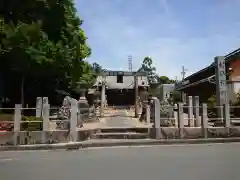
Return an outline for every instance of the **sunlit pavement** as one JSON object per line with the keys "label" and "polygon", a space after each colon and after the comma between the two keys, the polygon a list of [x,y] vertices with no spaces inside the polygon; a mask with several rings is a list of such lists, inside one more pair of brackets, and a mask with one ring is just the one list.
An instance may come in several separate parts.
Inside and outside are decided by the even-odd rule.
{"label": "sunlit pavement", "polygon": [[61,180],[112,180],[152,180],[152,179],[167,180],[224,180],[228,179],[233,180],[240,180],[239,174],[240,160],[239,152],[240,146],[239,142],[231,144],[194,145],[177,145],[134,147],[97,148],[93,149],[84,149],[76,151],[66,151],[62,150],[54,151],[42,151],[0,152],[0,175],[2,180],[14,180],[18,179],[31,180],[48,180],[52,179]]}

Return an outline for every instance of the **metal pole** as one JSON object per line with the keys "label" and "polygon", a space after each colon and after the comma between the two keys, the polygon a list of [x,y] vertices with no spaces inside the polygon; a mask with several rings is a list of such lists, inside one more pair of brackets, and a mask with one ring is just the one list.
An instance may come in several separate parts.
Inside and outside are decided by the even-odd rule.
{"label": "metal pole", "polygon": [[135,116],[137,119],[139,115],[138,110],[138,76],[136,75],[134,75],[134,81],[135,95]]}

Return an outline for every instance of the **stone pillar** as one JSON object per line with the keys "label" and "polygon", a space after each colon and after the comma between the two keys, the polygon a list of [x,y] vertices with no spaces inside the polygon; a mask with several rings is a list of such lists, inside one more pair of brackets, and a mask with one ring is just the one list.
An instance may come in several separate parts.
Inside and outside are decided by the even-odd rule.
{"label": "stone pillar", "polygon": [[205,139],[206,138],[208,137],[208,123],[207,108],[207,104],[203,103],[202,106],[201,123],[202,133]]}
{"label": "stone pillar", "polygon": [[182,92],[181,95],[182,102],[185,104],[186,102],[186,93]]}
{"label": "stone pillar", "polygon": [[[147,104],[146,107],[146,122],[148,126],[150,123],[150,105]],[[150,133],[150,128],[148,128],[148,133]]]}
{"label": "stone pillar", "polygon": [[139,113],[138,100],[138,76],[136,75],[134,75],[134,83],[135,97],[135,117],[138,118],[139,117]]}
{"label": "stone pillar", "polygon": [[146,107],[146,123],[149,124],[150,124],[150,105],[147,104]]}
{"label": "stone pillar", "polygon": [[228,100],[227,86],[226,79],[226,72],[225,61],[225,57],[223,56],[217,56],[219,57],[215,57],[216,69],[215,68],[216,82],[216,100],[218,108],[218,117],[222,119],[223,119],[224,115],[224,112],[223,107],[225,103],[229,103]]}
{"label": "stone pillar", "polygon": [[[174,112],[174,115],[175,127],[178,127],[178,114],[175,110]],[[178,105],[176,104],[174,104],[174,109],[178,111]]]}
{"label": "stone pillar", "polygon": [[46,143],[48,138],[46,137],[48,137],[48,133],[50,129],[49,128],[49,121],[50,105],[48,104],[43,104],[43,109],[42,113],[43,123],[42,140],[42,143]]}
{"label": "stone pillar", "polygon": [[[80,127],[82,126],[85,121],[87,121],[90,116],[91,110],[91,109],[85,96],[84,97],[80,97],[79,101],[78,102],[78,111],[77,126]],[[86,115],[86,111],[88,112]]]}
{"label": "stone pillar", "polygon": [[184,136],[184,120],[183,107],[183,103],[178,103],[178,122],[179,134],[180,138],[183,138]]}
{"label": "stone pillar", "polygon": [[71,110],[70,125],[70,141],[75,142],[77,141],[77,118],[78,108],[77,104],[78,106],[78,101],[76,99],[72,99],[71,102]]}
{"label": "stone pillar", "polygon": [[104,112],[105,100],[105,78],[102,83],[101,95],[101,99],[100,112],[100,116],[103,117],[104,116]]}
{"label": "stone pillar", "polygon": [[194,109],[195,123],[195,127],[200,127],[201,125],[201,120],[199,114],[199,106],[200,108],[199,101],[199,96],[194,96]]}
{"label": "stone pillar", "polygon": [[18,140],[21,124],[21,110],[22,106],[21,104],[17,104],[15,105],[14,118],[14,130],[13,139],[13,143],[14,145],[18,145]]}
{"label": "stone pillar", "polygon": [[42,115],[42,110],[43,98],[41,97],[37,97],[36,100],[36,117],[41,117]]}
{"label": "stone pillar", "polygon": [[226,130],[226,133],[229,134],[230,122],[230,108],[228,103],[225,103],[224,106],[224,126]]}
{"label": "stone pillar", "polygon": [[193,109],[193,101],[192,96],[188,96],[188,125],[189,127],[193,127],[194,126],[194,122]]}
{"label": "stone pillar", "polygon": [[161,137],[161,127],[160,127],[161,125],[160,120],[161,122],[160,115],[160,100],[159,102],[158,98],[154,97],[151,99],[153,99],[154,115],[154,123],[155,135],[156,139],[160,139]]}
{"label": "stone pillar", "polygon": [[49,104],[49,102],[48,97],[43,97],[43,103],[41,104]]}

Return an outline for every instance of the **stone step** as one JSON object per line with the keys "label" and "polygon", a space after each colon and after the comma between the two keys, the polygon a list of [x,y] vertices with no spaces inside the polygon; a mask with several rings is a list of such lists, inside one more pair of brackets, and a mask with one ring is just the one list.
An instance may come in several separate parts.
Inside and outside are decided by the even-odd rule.
{"label": "stone step", "polygon": [[93,134],[91,138],[94,139],[144,139],[149,138],[149,134],[148,133],[144,133],[128,132],[111,132],[109,133],[99,133]]}
{"label": "stone step", "polygon": [[100,128],[101,132],[104,133],[131,133],[129,132],[138,133],[146,133],[148,132],[148,128],[144,128],[130,127],[104,127]]}

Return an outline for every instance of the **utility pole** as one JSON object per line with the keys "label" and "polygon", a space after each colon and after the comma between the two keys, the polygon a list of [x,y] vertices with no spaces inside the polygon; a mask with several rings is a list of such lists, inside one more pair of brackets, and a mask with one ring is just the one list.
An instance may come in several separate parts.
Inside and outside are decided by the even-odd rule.
{"label": "utility pole", "polygon": [[132,56],[130,54],[128,57],[128,60],[129,72],[132,72]]}
{"label": "utility pole", "polygon": [[185,78],[186,73],[187,69],[186,70],[184,66],[182,66],[182,73],[181,71],[182,76],[182,80],[186,79]]}

